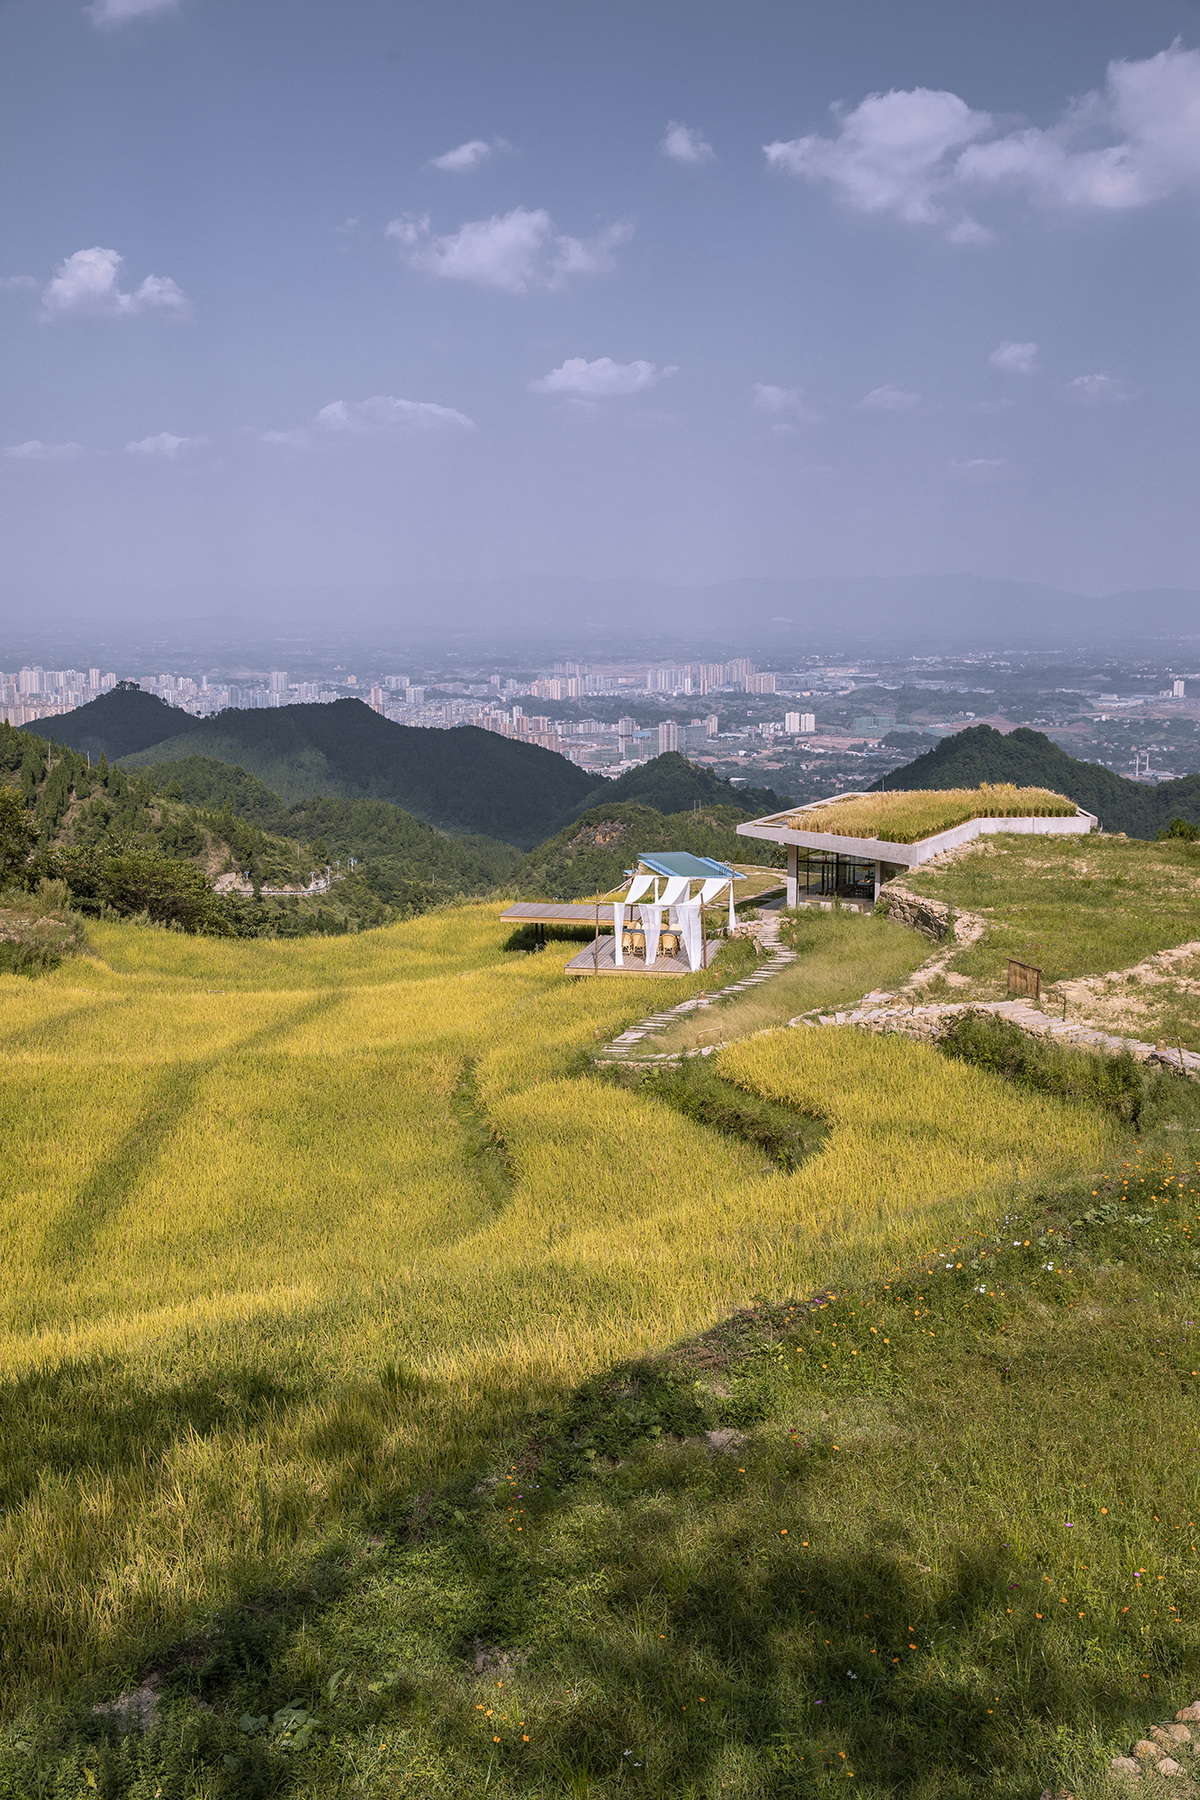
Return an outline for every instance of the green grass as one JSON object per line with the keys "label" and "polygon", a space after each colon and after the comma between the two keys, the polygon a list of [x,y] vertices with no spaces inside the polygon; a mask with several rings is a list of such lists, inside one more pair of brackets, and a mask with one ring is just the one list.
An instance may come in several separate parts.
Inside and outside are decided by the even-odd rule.
{"label": "green grass", "polygon": [[1042,967],[1044,983],[1122,969],[1153,953],[1197,938],[1200,921],[1200,852],[1180,842],[1150,842],[1095,834],[1084,837],[991,836],[965,849],[943,867],[914,870],[904,881],[915,891],[985,916],[989,930],[978,944],[960,953],[951,965],[985,990],[1002,991],[1006,958],[1014,958]]}
{"label": "green grass", "polygon": [[[1200,1289],[1200,1095],[1163,1077],[1151,1085],[1141,1145],[1100,1180],[1028,1183],[1001,1222],[924,1245],[925,1255],[865,1277],[830,1253],[824,1290],[752,1307],[677,1345],[600,1372],[522,1420],[454,1479],[379,1517],[367,1551],[333,1555],[290,1586],[257,1596],[123,1678],[157,1683],[160,1724],[144,1738],[81,1706],[15,1719],[0,1739],[0,1795],[100,1793],[107,1800],[173,1796],[363,1800],[564,1800],[676,1795],[692,1800],[799,1800],[851,1790],[872,1800],[1021,1800],[1060,1786],[1081,1800],[1111,1800],[1107,1759],[1196,1697],[1200,1666],[1195,1496]],[[1085,1109],[1046,1099],[1045,1121],[1066,1129]],[[1002,1109],[1012,1098],[993,1076],[980,1088]],[[918,1135],[928,1120],[900,1093]],[[976,1072],[945,1064],[952,1087]]]}
{"label": "green grass", "polygon": [[1076,803],[1043,788],[983,783],[977,788],[859,794],[809,809],[800,809],[788,815],[787,825],[796,830],[912,844],[975,818],[1075,816]]}
{"label": "green grass", "polygon": [[0,976],[4,1209],[0,1213],[0,1477],[0,1664],[5,1698],[102,1690],[258,1596],[306,1587],[321,1564],[476,1460],[521,1411],[556,1399],[615,1360],[657,1350],[753,1299],[822,1284],[834,1267],[868,1273],[958,1221],[983,1215],[1021,1177],[1103,1163],[1114,1141],[1110,1127],[912,1044],[831,1032],[785,1032],[725,1051],[720,1072],[743,1088],[826,1121],[825,1142],[793,1175],[769,1164],[760,1149],[648,1092],[619,1090],[578,1073],[586,1050],[639,1012],[689,993],[689,982],[564,980],[570,945],[508,955],[495,909],[475,905],[346,939],[215,941],[126,924],[95,927],[92,952],[37,982]]}
{"label": "green grass", "polygon": [[814,1009],[835,1010],[854,1003],[870,990],[892,988],[931,954],[931,944],[918,934],[881,916],[800,908],[784,922],[783,941],[799,953],[797,962],[750,991],[691,1013],[646,1043],[656,1054],[730,1042]]}

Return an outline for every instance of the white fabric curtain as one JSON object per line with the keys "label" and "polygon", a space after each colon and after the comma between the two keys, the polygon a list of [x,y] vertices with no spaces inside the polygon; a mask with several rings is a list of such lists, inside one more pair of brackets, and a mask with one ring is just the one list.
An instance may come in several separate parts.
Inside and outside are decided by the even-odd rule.
{"label": "white fabric curtain", "polygon": [[701,967],[703,955],[703,932],[701,908],[701,898],[680,904],[676,909],[676,916],[690,970],[694,972]]}
{"label": "white fabric curtain", "polygon": [[645,960],[648,967],[657,960],[662,923],[663,907],[657,904],[643,904],[637,907],[645,937]]}

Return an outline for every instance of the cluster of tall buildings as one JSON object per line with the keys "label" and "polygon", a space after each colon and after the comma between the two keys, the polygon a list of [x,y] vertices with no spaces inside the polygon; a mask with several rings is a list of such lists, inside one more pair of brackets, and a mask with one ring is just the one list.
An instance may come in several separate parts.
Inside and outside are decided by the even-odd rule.
{"label": "cluster of tall buildings", "polygon": [[48,671],[39,666],[26,666],[12,673],[0,672],[0,717],[15,726],[21,726],[42,718],[60,716],[88,702],[115,685],[117,674],[94,668],[84,671],[72,669]]}
{"label": "cluster of tall buildings", "polygon": [[[140,688],[199,718],[228,709],[270,709],[296,704],[324,704],[355,696],[391,721],[438,729],[472,725],[558,752],[584,767],[606,770],[629,766],[666,751],[716,754],[720,723],[715,711],[686,722],[670,719],[644,726],[627,714],[614,721],[556,717],[524,710],[529,700],[577,701],[592,695],[613,698],[644,696],[669,704],[690,696],[775,694],[782,678],[756,669],[748,657],[723,662],[586,664],[560,661],[544,672],[509,678],[496,673],[485,680],[437,679],[435,684],[396,674],[365,679],[337,668],[320,679],[295,679],[288,670],[223,677],[166,672],[133,676]],[[119,676],[97,669],[48,671],[36,666],[0,675],[0,716],[19,726],[72,711],[115,686]],[[797,736],[816,731],[813,713],[787,712],[781,721],[748,724],[738,736]]]}

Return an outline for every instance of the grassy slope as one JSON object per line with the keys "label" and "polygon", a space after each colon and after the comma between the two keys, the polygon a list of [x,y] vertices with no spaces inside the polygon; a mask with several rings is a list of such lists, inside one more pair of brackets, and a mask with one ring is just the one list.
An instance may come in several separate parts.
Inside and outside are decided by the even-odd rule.
{"label": "grassy slope", "polygon": [[815,1007],[840,1008],[858,1001],[870,990],[892,988],[931,954],[928,940],[879,916],[813,910],[799,910],[788,928],[786,941],[799,951],[798,961],[761,986],[702,1011],[691,1013],[654,1039],[654,1052],[680,1051],[704,1044],[724,1043],[782,1023]]}
{"label": "grassy slope", "polygon": [[[1200,1316],[1198,1164],[1168,1162],[1150,1142],[1092,1196],[1026,1197],[998,1232],[946,1240],[926,1262],[824,1294],[823,1303],[764,1306],[673,1352],[613,1371],[497,1451],[482,1480],[458,1482],[404,1522],[334,1605],[307,1618],[279,1613],[270,1640],[243,1614],[210,1644],[207,1668],[177,1674],[171,1734],[238,1758],[242,1794],[276,1783],[285,1795],[520,1800],[677,1794],[699,1800],[783,1800],[853,1791],[877,1800],[1024,1800],[1060,1785],[1080,1800],[1111,1800],[1106,1761],[1195,1696],[1200,1668],[1195,1498],[1196,1318]],[[307,1755],[288,1753],[286,1730],[265,1722],[295,1696],[322,1721]],[[215,1720],[198,1723],[181,1698],[188,1689],[216,1703]],[[741,1432],[723,1453],[708,1449],[705,1429]],[[242,1710],[267,1728],[239,1733]]]}
{"label": "grassy slope", "polygon": [[913,890],[984,915],[990,926],[983,940],[957,957],[953,966],[983,988],[999,992],[1005,978],[1005,959],[1011,957],[1041,966],[1046,982],[1122,969],[1155,952],[1195,939],[1200,927],[1200,853],[1181,841],[1150,843],[1096,834],[1079,838],[998,837],[980,840],[943,866],[919,869],[903,879]]}
{"label": "grassy slope", "polygon": [[994,1076],[943,1067],[918,1046],[816,1033],[787,1035],[791,1092],[838,1121],[822,1153],[795,1177],[653,1100],[571,1075],[578,1050],[637,1010],[686,993],[685,983],[562,982],[563,949],[505,958],[494,911],[476,906],[337,942],[216,943],[133,926],[96,927],[97,960],[33,984],[0,978],[6,1189],[0,1367],[9,1384],[2,1415],[5,1682],[9,1693],[141,1661],[149,1648],[263,1586],[300,1578],[322,1548],[467,1462],[516,1413],[620,1357],[667,1343],[761,1291],[790,1292],[825,1280],[832,1263],[864,1272],[988,1205],[1016,1174],[1094,1163],[1109,1153],[1107,1128],[1048,1101],[1008,1093]]}

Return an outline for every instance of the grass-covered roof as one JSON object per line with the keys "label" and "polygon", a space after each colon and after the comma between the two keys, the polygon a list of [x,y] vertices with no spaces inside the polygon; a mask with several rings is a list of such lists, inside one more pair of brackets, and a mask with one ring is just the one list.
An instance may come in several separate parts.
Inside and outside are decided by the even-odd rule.
{"label": "grass-covered roof", "polygon": [[789,827],[801,831],[912,844],[979,817],[1073,816],[1078,811],[1074,802],[1046,789],[985,783],[976,788],[861,794],[793,812],[786,817]]}

